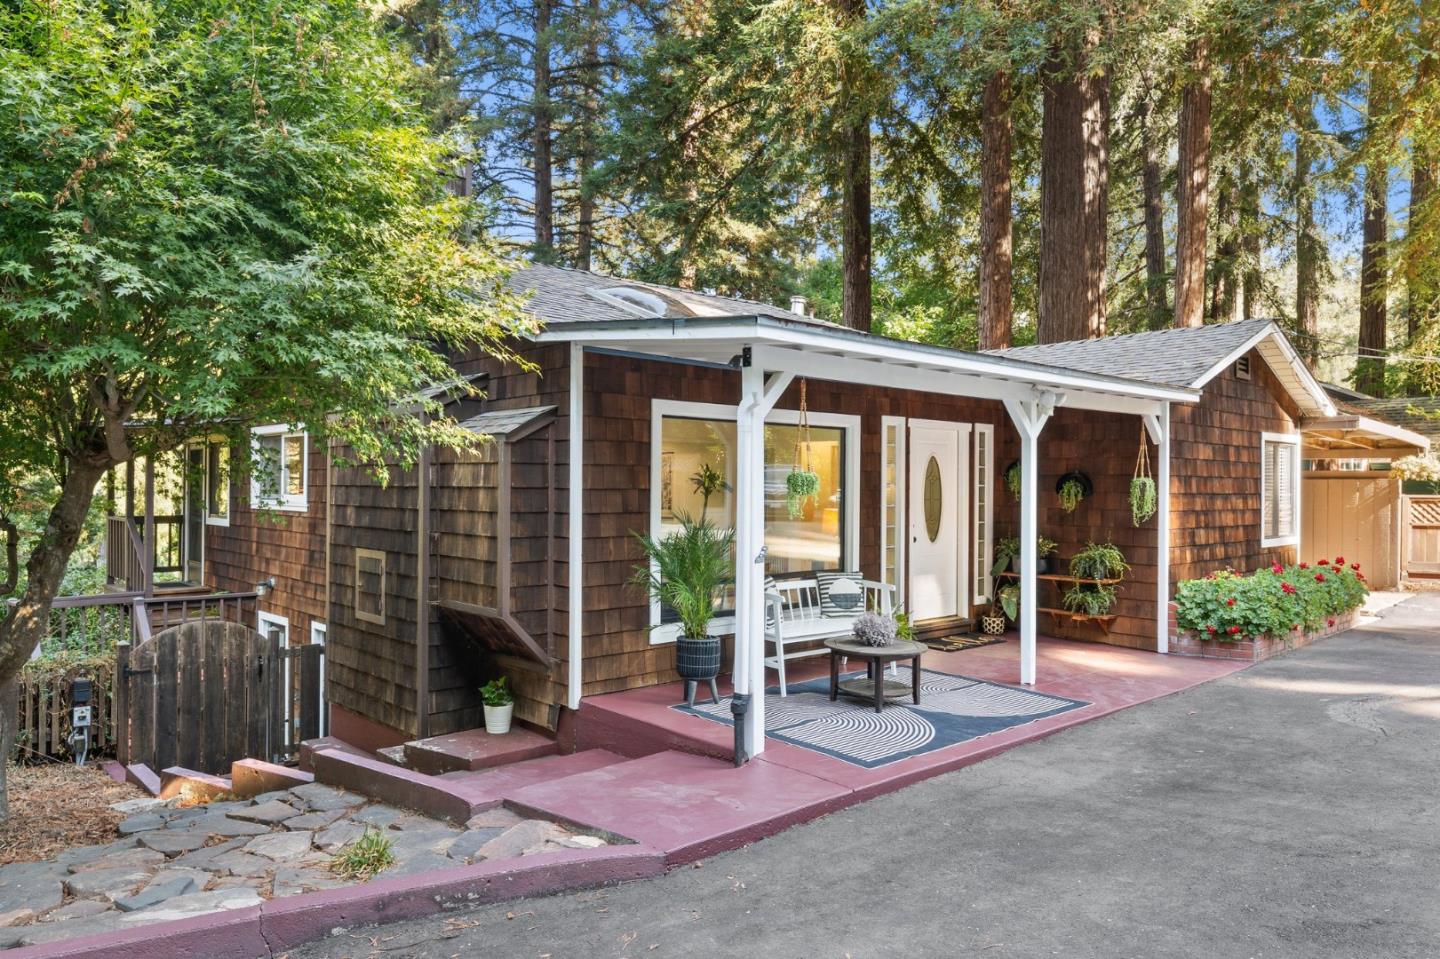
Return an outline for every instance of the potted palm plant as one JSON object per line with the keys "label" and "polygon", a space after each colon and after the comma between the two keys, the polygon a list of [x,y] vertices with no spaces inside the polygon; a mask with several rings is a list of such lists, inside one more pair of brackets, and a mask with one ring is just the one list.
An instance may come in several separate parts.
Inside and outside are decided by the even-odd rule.
{"label": "potted palm plant", "polygon": [[721,640],[709,635],[709,628],[725,586],[732,580],[734,531],[720,529],[708,521],[681,514],[678,518],[680,529],[658,538],[636,533],[645,558],[635,569],[631,582],[645,589],[651,597],[674,611],[679,621],[681,634],[677,641],[676,668],[682,680],[710,681],[718,675],[721,661]]}

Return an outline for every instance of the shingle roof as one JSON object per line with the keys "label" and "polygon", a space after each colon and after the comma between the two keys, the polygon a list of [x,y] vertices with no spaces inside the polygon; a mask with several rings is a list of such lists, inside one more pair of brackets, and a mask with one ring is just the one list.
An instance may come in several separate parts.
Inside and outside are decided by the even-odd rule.
{"label": "shingle roof", "polygon": [[653,293],[666,300],[673,316],[765,316],[804,321],[808,319],[779,307],[759,302],[702,293],[579,270],[530,263],[518,269],[507,280],[512,290],[529,293],[527,309],[542,321],[551,323],[634,319],[636,315],[590,295],[590,290],[625,287]]}
{"label": "shingle roof", "polygon": [[517,409],[487,411],[462,421],[457,425],[470,432],[484,436],[505,436],[541,417],[554,412],[556,406],[542,406]]}
{"label": "shingle roof", "polygon": [[1197,387],[1205,374],[1270,325],[1270,320],[1254,319],[1199,327],[1177,328],[1100,338],[1021,347],[989,352],[1003,356],[1066,369],[1125,377],[1168,386]]}
{"label": "shingle roof", "polygon": [[1337,401],[1337,405],[1360,414],[1383,420],[1405,428],[1428,438],[1440,445],[1440,397],[1401,397],[1397,398],[1348,398]]}

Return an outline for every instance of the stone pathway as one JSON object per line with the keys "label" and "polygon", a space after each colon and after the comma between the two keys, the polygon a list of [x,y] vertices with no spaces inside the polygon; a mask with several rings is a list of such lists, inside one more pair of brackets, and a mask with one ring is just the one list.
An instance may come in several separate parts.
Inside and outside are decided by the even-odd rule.
{"label": "stone pathway", "polygon": [[0,866],[0,948],[34,944],[259,904],[263,900],[353,884],[331,870],[337,853],[372,830],[387,838],[394,861],[377,876],[385,878],[564,849],[606,846],[606,839],[575,833],[551,821],[525,819],[502,807],[477,814],[462,828],[382,804],[330,786],[313,783],[240,801],[222,801],[182,808],[174,800],[136,799],[112,807],[129,814],[117,827],[121,837],[110,844],[73,848],[48,861]]}

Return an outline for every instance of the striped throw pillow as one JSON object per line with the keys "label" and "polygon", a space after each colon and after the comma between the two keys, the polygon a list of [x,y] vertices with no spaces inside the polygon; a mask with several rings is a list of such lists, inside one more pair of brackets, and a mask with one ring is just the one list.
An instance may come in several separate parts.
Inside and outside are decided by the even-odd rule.
{"label": "striped throw pillow", "polygon": [[861,574],[857,571],[831,572],[818,572],[816,576],[822,617],[847,618],[853,617],[864,611],[865,594]]}

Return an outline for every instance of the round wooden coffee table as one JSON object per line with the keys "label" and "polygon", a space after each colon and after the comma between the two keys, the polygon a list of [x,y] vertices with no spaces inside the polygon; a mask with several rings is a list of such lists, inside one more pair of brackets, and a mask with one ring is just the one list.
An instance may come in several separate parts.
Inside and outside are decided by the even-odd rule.
{"label": "round wooden coffee table", "polygon": [[[880,647],[870,646],[851,639],[831,639],[824,643],[830,654],[830,676],[829,699],[834,702],[841,691],[873,702],[875,712],[881,712],[886,698],[898,698],[908,693],[912,694],[914,704],[920,704],[920,680],[921,656],[927,647],[920,643],[903,641]],[[884,668],[889,662],[910,659],[912,671],[912,681],[909,685],[884,679]],[[840,682],[839,674],[841,658],[854,658],[867,662],[867,678]]]}

